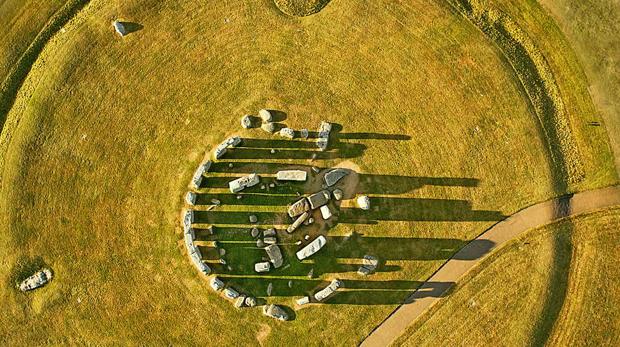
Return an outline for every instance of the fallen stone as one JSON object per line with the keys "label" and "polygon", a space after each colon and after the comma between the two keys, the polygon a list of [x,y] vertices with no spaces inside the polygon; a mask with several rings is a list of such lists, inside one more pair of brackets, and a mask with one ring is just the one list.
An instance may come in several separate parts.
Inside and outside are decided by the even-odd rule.
{"label": "fallen stone", "polygon": [[305,212],[297,218],[287,229],[288,234],[289,233],[293,233],[309,216],[309,212]]}
{"label": "fallen stone", "polygon": [[219,206],[221,203],[221,201],[217,199],[212,199],[211,202],[213,205]]}
{"label": "fallen stone", "polygon": [[316,253],[326,244],[327,240],[324,235],[320,235],[307,245],[296,253],[297,258],[301,261],[307,258],[308,258]]}
{"label": "fallen stone", "polygon": [[290,181],[305,182],[307,179],[307,172],[302,170],[281,170],[283,171],[278,171],[276,175],[277,180],[284,181]]}
{"label": "fallen stone", "polygon": [[319,302],[324,300],[335,292],[344,285],[343,282],[337,279],[334,279],[327,287],[321,290],[314,294],[314,298]]}
{"label": "fallen stone", "polygon": [[264,248],[271,262],[274,266],[276,269],[282,266],[283,264],[283,259],[282,254],[280,248],[276,245],[270,245]]}
{"label": "fallen stone", "polygon": [[232,194],[233,193],[237,193],[246,188],[252,187],[260,182],[260,177],[256,174],[251,174],[234,180],[229,182],[229,188]]}
{"label": "fallen stone", "polygon": [[319,192],[311,195],[307,198],[311,209],[315,209],[327,204],[331,196],[330,192],[326,190],[323,190]]}
{"label": "fallen stone", "polygon": [[304,305],[309,303],[310,302],[310,298],[309,296],[305,296],[295,301],[299,305]]}
{"label": "fallen stone", "polygon": [[293,244],[297,245],[301,245],[302,243],[302,241],[300,240],[297,241]]}
{"label": "fallen stone", "polygon": [[333,169],[326,173],[324,177],[325,184],[329,187],[333,186],[334,185],[340,180],[347,175],[349,175],[347,171],[343,169]]}
{"label": "fallen stone", "polygon": [[276,152],[276,150],[275,149],[271,149],[270,152],[271,154],[275,154]]}
{"label": "fallen stone", "polygon": [[273,236],[269,236],[271,237],[264,237],[264,239],[263,240],[266,245],[275,245],[277,242],[277,238]]}
{"label": "fallen stone", "polygon": [[269,186],[271,188],[275,188],[275,184],[274,183],[270,183]]}
{"label": "fallen stone", "polygon": [[238,195],[236,196],[237,200],[241,200],[243,196],[242,195]]}
{"label": "fallen stone", "polygon": [[332,215],[331,211],[330,211],[328,206],[326,205],[322,206],[321,205],[320,211],[323,219],[326,220],[330,219]]}
{"label": "fallen stone", "polygon": [[317,167],[314,166],[311,168],[314,173],[317,174],[320,172],[320,169]]}
{"label": "fallen stone", "polygon": [[302,214],[310,209],[309,201],[305,198],[303,198],[297,201],[288,208],[288,215],[292,218],[296,217]]}

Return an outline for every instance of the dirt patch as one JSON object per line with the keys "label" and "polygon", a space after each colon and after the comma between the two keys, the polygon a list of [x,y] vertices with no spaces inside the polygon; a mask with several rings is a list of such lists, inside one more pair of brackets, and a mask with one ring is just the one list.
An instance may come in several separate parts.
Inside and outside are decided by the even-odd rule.
{"label": "dirt patch", "polygon": [[265,339],[268,337],[272,330],[270,326],[266,324],[261,324],[260,326],[260,330],[256,333],[256,338],[260,346],[263,346],[264,344]]}

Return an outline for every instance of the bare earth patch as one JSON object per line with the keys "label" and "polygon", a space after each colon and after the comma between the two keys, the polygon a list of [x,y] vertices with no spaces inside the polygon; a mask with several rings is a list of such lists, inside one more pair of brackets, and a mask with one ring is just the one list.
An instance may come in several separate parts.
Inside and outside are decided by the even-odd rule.
{"label": "bare earth patch", "polygon": [[264,344],[265,339],[270,335],[271,331],[272,330],[270,326],[266,324],[261,324],[260,326],[260,330],[257,332],[256,337],[257,341],[262,347]]}

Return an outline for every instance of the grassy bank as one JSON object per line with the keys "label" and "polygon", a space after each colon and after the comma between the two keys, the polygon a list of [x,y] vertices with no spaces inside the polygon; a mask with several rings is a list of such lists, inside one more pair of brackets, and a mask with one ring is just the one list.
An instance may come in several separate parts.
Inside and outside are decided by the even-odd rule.
{"label": "grassy bank", "polygon": [[[547,341],[545,336],[538,336],[539,326],[551,324],[552,328],[548,342],[552,346],[563,346],[608,345],[617,340],[620,326],[617,309],[620,298],[616,289],[619,283],[617,254],[620,237],[616,231],[620,221],[620,210],[613,209],[574,218],[531,231],[493,255],[457,285],[449,297],[434,307],[409,329],[408,334],[399,340],[395,345],[529,345]],[[568,291],[564,302],[556,302],[554,308],[561,312],[557,321],[547,322],[548,312],[539,304],[547,299],[553,258],[564,260],[565,269],[569,274],[567,282],[554,282],[551,287]],[[554,245],[559,242],[564,245],[559,253]]]}

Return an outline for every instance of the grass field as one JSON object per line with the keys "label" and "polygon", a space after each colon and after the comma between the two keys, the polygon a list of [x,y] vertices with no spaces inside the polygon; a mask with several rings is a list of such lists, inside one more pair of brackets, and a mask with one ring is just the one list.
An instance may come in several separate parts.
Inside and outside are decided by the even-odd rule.
{"label": "grass field", "polygon": [[[401,345],[500,345],[520,346],[544,344],[547,338],[540,335],[539,327],[550,324],[552,328],[546,345],[557,346],[613,345],[619,339],[620,323],[618,312],[620,297],[617,288],[620,281],[617,256],[620,238],[616,228],[620,225],[620,210],[616,208],[578,217],[530,231],[489,258],[455,287],[448,299],[441,302],[411,327],[407,335],[394,344]],[[548,298],[547,289],[554,258],[559,260],[569,274],[567,282],[554,282],[553,287],[567,291],[565,303],[559,303],[560,317],[557,321],[547,323],[548,316],[540,304]],[[563,251],[556,253],[554,243],[563,243]]]}
{"label": "grass field", "polygon": [[[527,205],[561,194],[539,125],[521,83],[500,50],[447,2],[332,1],[316,15],[300,18],[284,15],[271,0],[215,2],[99,1],[92,1],[47,44],[18,92],[0,137],[0,228],[0,311],[0,339],[11,344],[35,343],[176,344],[204,343],[281,345],[305,339],[310,344],[350,345],[359,341],[458,248],[498,220]],[[347,290],[326,303],[297,311],[293,322],[279,323],[260,316],[259,309],[238,311],[211,291],[184,254],[179,217],[188,181],[206,152],[232,133],[256,140],[230,158],[236,170],[250,164],[265,173],[284,165],[310,165],[304,144],[261,135],[260,130],[241,131],[239,116],[262,108],[283,110],[282,122],[292,127],[316,129],[321,119],[338,124],[333,148],[315,164],[326,167],[340,164],[356,168],[363,180],[359,187],[369,194],[378,210],[343,218],[329,233],[330,245],[316,261],[318,280],[306,281],[306,266],[274,274],[274,301],[291,306],[296,296],[335,276],[344,279]],[[576,190],[609,185],[617,181],[603,127],[587,127],[599,117],[579,110],[589,108],[582,79],[567,80],[573,57],[554,58],[554,51],[541,43],[569,111],[571,128],[580,152],[585,179],[565,189]],[[226,205],[204,218],[221,228],[230,262],[238,266],[236,282],[261,297],[266,282],[250,278],[244,268],[248,260],[237,246],[248,240],[243,220],[249,209]],[[23,295],[14,289],[16,279],[42,263],[55,269],[55,279],[41,290]],[[268,221],[272,213],[284,211],[286,201],[273,197],[243,201]],[[377,274],[362,280],[354,274],[362,254],[373,253],[384,261]],[[141,25],[141,29],[122,39],[115,35],[109,22],[116,18]],[[227,179],[212,179],[202,198],[218,193]],[[514,19],[529,32],[531,22]],[[295,283],[291,291],[284,286],[290,279]],[[269,148],[281,149],[272,157]],[[218,176],[232,176],[221,169]]]}

